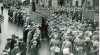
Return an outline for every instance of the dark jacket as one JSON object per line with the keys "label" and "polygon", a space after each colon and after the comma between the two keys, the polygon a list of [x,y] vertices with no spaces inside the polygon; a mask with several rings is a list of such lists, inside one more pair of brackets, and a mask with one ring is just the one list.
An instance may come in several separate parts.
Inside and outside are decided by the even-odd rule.
{"label": "dark jacket", "polygon": [[13,39],[11,39],[11,47],[9,48],[13,49],[14,48],[14,44],[18,42],[17,41]]}

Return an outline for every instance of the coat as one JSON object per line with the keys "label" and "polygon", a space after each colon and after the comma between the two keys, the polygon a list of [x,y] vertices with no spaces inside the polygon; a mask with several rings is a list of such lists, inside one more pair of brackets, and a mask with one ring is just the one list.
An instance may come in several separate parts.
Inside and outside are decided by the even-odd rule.
{"label": "coat", "polygon": [[35,47],[31,48],[31,44],[30,43],[33,38],[34,32],[35,34],[35,29],[33,30],[28,32],[27,39],[27,44],[26,48],[27,46],[26,55],[37,55],[38,53],[38,49]]}
{"label": "coat", "polygon": [[18,47],[15,47],[15,48],[11,50],[11,55],[15,55],[20,51]]}

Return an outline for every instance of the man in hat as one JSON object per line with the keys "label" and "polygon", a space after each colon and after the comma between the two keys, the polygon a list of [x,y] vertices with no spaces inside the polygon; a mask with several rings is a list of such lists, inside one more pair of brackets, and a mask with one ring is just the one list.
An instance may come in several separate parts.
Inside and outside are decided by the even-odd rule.
{"label": "man in hat", "polygon": [[15,34],[12,34],[11,44],[10,49],[12,50],[14,47],[15,43],[17,43]]}
{"label": "man in hat", "polygon": [[7,45],[6,43],[5,49],[8,49],[6,50],[10,49],[11,43],[11,39],[9,37],[7,40]]}
{"label": "man in hat", "polygon": [[14,46],[14,47],[11,51],[11,55],[16,55],[19,51],[19,47],[17,42]]}

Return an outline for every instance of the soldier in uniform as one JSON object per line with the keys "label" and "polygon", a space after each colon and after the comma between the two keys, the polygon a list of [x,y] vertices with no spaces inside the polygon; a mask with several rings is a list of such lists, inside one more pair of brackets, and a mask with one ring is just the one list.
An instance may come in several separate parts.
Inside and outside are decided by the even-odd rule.
{"label": "soldier in uniform", "polygon": [[[26,51],[26,55],[32,55],[32,50],[31,45],[31,41],[33,38],[33,36],[35,32],[35,26],[34,28],[30,27],[30,29],[27,35],[27,42],[26,46],[27,50]],[[31,28],[32,28],[32,29],[31,30]],[[34,51],[33,50],[33,52],[34,52]]]}

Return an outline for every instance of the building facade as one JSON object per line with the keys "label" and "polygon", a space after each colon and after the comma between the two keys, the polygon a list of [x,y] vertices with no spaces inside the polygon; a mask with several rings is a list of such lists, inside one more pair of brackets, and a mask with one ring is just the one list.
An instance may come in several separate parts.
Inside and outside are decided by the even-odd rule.
{"label": "building facade", "polygon": [[25,0],[30,3],[33,1],[37,4],[41,6],[48,7],[54,7],[55,8],[60,6],[71,7],[80,7],[84,6],[84,3],[86,7],[93,7],[94,5],[94,0]]}

